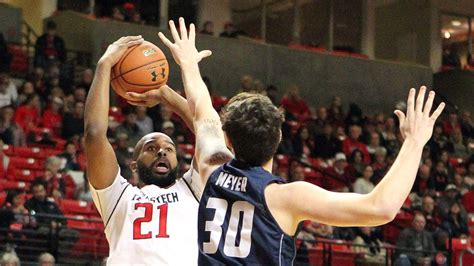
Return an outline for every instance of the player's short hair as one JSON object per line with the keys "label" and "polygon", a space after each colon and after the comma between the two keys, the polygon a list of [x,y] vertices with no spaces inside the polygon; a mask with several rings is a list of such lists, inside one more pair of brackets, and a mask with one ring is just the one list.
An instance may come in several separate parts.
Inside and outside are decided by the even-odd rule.
{"label": "player's short hair", "polygon": [[270,160],[275,154],[279,144],[281,136],[281,125],[284,120],[283,114],[278,109],[269,98],[260,94],[248,93],[240,93],[233,97],[226,106],[222,109],[222,128],[226,133],[232,144],[236,158],[245,162],[253,166],[258,166]]}

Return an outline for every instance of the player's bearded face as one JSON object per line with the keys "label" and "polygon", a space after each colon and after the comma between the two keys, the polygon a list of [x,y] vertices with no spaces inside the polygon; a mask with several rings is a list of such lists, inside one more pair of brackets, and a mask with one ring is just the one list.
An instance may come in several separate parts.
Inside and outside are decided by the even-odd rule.
{"label": "player's bearded face", "polygon": [[[178,165],[171,169],[171,164],[168,162],[163,162],[163,159],[158,159],[149,165],[147,165],[141,161],[137,161],[137,165],[138,175],[142,182],[147,185],[152,185],[150,184],[156,185],[162,188],[166,188],[173,184],[176,180],[178,173]],[[164,171],[166,167],[168,170]]]}

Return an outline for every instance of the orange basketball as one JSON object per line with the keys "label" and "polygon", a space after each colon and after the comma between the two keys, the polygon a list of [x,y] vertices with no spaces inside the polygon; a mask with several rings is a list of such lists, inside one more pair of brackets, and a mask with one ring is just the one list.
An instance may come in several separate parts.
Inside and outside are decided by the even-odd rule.
{"label": "orange basketball", "polygon": [[144,41],[142,44],[130,47],[127,50],[117,64],[113,66],[111,76],[111,84],[114,91],[122,97],[128,99],[126,95],[127,92],[132,92],[143,93],[149,90],[159,88],[167,83],[169,72],[169,68],[168,63],[164,54],[159,48],[150,42]]}

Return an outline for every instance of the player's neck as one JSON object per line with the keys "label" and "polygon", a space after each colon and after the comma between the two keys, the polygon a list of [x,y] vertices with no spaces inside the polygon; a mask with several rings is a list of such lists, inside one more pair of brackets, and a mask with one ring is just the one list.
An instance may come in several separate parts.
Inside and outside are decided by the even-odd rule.
{"label": "player's neck", "polygon": [[268,161],[263,164],[262,163],[262,168],[270,173],[272,173],[273,165],[273,157],[272,159]]}

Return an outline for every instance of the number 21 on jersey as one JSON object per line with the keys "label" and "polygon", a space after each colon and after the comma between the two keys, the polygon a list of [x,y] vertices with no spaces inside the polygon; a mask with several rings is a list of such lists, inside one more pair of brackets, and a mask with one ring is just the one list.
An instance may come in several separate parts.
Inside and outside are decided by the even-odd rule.
{"label": "number 21 on jersey", "polygon": [[[231,257],[246,258],[250,252],[251,248],[251,236],[253,223],[254,209],[256,207],[245,201],[237,201],[233,203],[230,209],[231,213],[228,223],[228,228],[224,232],[222,226],[226,217],[228,206],[228,202],[223,199],[213,197],[209,197],[206,208],[215,210],[214,220],[205,222],[205,231],[210,232],[210,242],[203,242],[203,251],[207,254],[213,254],[217,252],[222,234],[224,234],[224,247],[223,251],[226,256]],[[239,226],[240,224],[240,239],[237,239]]]}
{"label": "number 21 on jersey", "polygon": [[[135,240],[144,239],[148,239],[152,238],[152,232],[150,231],[146,232],[142,232],[142,224],[150,222],[154,220],[153,215],[154,211],[153,204],[149,202],[138,202],[140,203],[135,203],[134,208],[136,210],[140,209],[144,209],[144,216],[135,219],[133,223],[133,239]],[[159,238],[169,238],[169,235],[167,233],[167,224],[168,204],[158,205],[157,208],[159,211],[159,223],[158,234],[154,237]]]}

